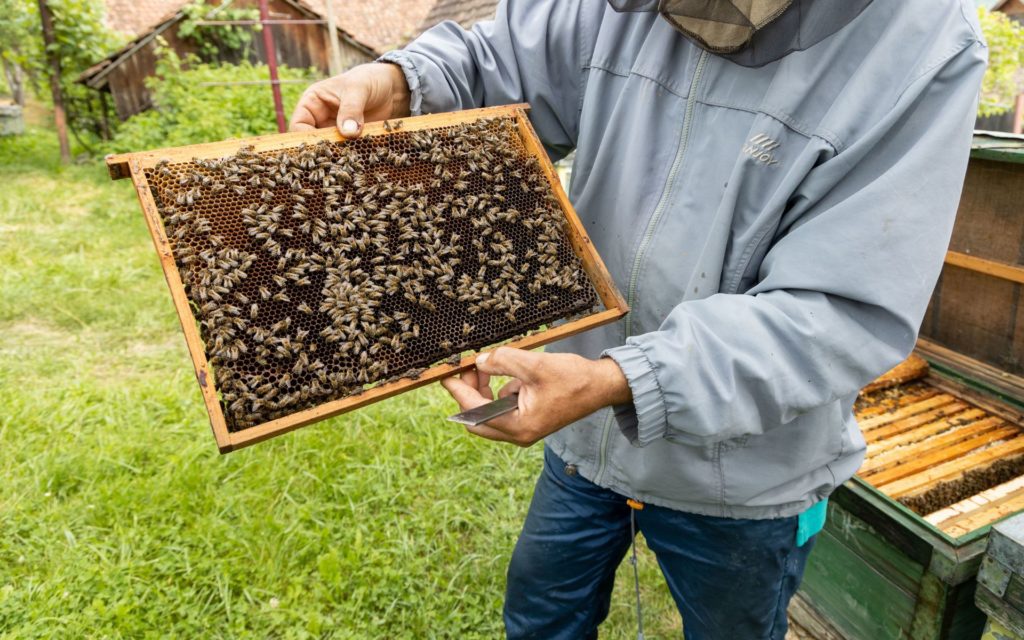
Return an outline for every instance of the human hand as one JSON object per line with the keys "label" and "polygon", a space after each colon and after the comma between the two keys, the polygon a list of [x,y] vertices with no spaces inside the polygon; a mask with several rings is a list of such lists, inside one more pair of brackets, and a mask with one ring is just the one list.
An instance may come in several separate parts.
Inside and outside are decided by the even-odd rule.
{"label": "human hand", "polygon": [[456,377],[445,378],[440,382],[465,411],[494,400],[489,384],[491,375],[506,375],[514,378],[499,391],[499,398],[518,392],[518,409],[480,425],[467,426],[467,430],[482,437],[527,447],[573,422],[606,406],[630,402],[632,397],[626,378],[616,363],[607,357],[593,360],[570,354],[552,354],[501,347],[477,357],[476,368]]}
{"label": "human hand", "polygon": [[403,72],[398,66],[388,63],[368,63],[353,68],[337,76],[320,81],[312,85],[303,93],[292,114],[289,128],[292,132],[336,125],[344,137],[351,138],[358,137],[365,122],[404,117],[409,115],[410,92]]}

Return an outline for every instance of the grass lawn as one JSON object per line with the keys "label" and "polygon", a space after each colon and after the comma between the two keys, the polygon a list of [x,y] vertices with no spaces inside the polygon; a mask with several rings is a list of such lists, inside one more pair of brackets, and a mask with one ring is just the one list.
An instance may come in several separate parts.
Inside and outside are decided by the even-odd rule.
{"label": "grass lawn", "polygon": [[[541,463],[541,447],[523,450],[476,439],[442,418],[456,407],[437,387],[415,392],[225,456],[217,453],[174,311],[129,181],[110,183],[100,162],[60,168],[52,133],[37,129],[18,139],[0,139],[0,592],[0,638],[500,638],[504,572]],[[641,563],[648,638],[679,637],[680,622],[652,557],[644,548]],[[603,638],[635,638],[631,573],[623,564]]]}

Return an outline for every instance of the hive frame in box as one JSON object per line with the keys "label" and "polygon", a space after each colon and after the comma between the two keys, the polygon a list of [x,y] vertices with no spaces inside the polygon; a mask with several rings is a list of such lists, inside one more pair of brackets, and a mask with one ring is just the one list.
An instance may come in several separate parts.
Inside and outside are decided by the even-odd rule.
{"label": "hive frame in box", "polygon": [[[175,162],[189,162],[196,158],[210,159],[233,155],[243,146],[251,145],[256,153],[322,142],[345,142],[335,127],[313,131],[295,132],[110,156],[106,160],[111,180],[131,177],[179,317],[219,450],[226,453],[430,383],[473,367],[478,353],[463,357],[458,365],[442,364],[431,367],[414,380],[406,379],[380,384],[356,396],[332,401],[239,431],[228,430],[202,340],[160,215],[144,172],[166,159]],[[402,132],[450,126],[489,117],[513,117],[527,152],[537,159],[566,217],[566,236],[588,275],[605,310],[504,343],[508,347],[532,349],[619,319],[628,312],[628,307],[592,244],[561,186],[554,168],[526,117],[526,103],[407,118],[403,121]],[[363,135],[380,135],[390,133],[381,122],[364,124]]]}

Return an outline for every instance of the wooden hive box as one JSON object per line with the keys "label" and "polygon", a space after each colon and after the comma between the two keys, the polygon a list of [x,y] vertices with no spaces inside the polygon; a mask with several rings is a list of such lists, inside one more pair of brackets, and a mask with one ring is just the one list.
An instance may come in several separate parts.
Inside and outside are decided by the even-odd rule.
{"label": "wooden hive box", "polygon": [[976,140],[946,264],[923,325],[917,353],[929,361],[930,371],[908,363],[897,380],[867,387],[855,409],[869,448],[862,470],[833,494],[825,527],[810,558],[795,610],[815,627],[828,629],[826,636],[851,640],[980,638],[986,619],[975,603],[976,578],[993,524],[1024,509],[1024,379],[1018,376],[1024,342],[1024,306],[1018,305],[1024,276],[1024,209],[1024,139],[982,137]]}
{"label": "wooden hive box", "polygon": [[359,140],[343,140],[334,128],[111,156],[106,160],[113,180],[131,176],[179,316],[219,450],[228,452],[429,383],[472,367],[479,350],[498,343],[527,350],[621,318],[628,308],[586,234],[526,116],[524,104],[366,124]]}
{"label": "wooden hive box", "polygon": [[993,640],[1024,637],[1024,515],[1018,515],[993,526],[989,536],[988,545],[978,575],[978,585],[975,602],[988,617],[984,638]]}

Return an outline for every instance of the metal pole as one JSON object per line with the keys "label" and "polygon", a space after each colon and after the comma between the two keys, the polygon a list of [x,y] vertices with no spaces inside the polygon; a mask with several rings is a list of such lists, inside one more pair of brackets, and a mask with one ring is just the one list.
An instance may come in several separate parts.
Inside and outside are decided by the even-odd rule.
{"label": "metal pole", "polygon": [[339,74],[343,71],[341,57],[340,45],[334,13],[333,4],[333,0],[324,0],[325,11],[327,20],[327,25],[330,47],[330,58],[329,65],[330,75],[335,75]]}
{"label": "metal pole", "polygon": [[263,34],[263,39],[269,70],[277,123],[279,132],[284,133],[287,129],[277,69],[277,61],[276,50],[270,24],[268,24],[269,16],[268,0],[259,0],[260,18]]}
{"label": "metal pole", "polygon": [[60,84],[61,68],[59,58],[55,50],[55,39],[53,30],[52,15],[45,0],[38,0],[43,35],[46,51],[46,55],[51,68],[50,73],[50,85],[54,108],[54,115],[55,125],[59,141],[61,158],[62,162],[70,163],[70,149],[66,125],[66,116]]}

